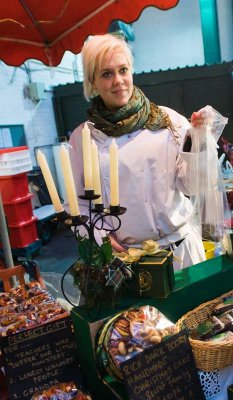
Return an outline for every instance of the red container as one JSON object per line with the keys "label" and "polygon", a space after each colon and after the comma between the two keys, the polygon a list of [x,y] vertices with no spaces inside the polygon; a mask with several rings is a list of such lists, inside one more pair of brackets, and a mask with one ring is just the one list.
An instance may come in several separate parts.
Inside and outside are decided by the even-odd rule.
{"label": "red container", "polygon": [[38,239],[37,231],[37,227],[36,223],[37,219],[36,217],[32,217],[29,221],[18,223],[20,224],[14,225],[9,225],[9,233],[10,243],[12,248],[20,248],[25,247],[29,245]]}
{"label": "red container", "polygon": [[26,173],[22,173],[20,174],[9,176],[0,176],[0,189],[2,196],[3,203],[6,201],[12,201],[22,197],[25,197],[29,192],[27,175]]}
{"label": "red container", "polygon": [[9,154],[13,153],[14,155],[15,151],[17,153],[20,151],[26,151],[28,150],[28,146],[20,146],[18,147],[12,147],[0,149],[0,155],[8,154],[9,152]]}
{"label": "red container", "polygon": [[10,201],[4,201],[3,203],[5,214],[6,214],[7,222],[9,225],[13,225],[28,221],[29,220],[33,217],[33,213],[31,199],[33,195],[29,193],[24,197],[20,198]]}

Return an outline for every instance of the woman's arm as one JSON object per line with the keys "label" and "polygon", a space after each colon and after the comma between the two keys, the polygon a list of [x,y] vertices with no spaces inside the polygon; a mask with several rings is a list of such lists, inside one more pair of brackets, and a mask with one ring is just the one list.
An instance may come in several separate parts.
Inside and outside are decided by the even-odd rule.
{"label": "woman's arm", "polygon": [[125,248],[117,242],[117,241],[114,235],[112,234],[108,234],[109,239],[110,237],[112,248],[117,252],[125,252],[127,251],[126,248]]}

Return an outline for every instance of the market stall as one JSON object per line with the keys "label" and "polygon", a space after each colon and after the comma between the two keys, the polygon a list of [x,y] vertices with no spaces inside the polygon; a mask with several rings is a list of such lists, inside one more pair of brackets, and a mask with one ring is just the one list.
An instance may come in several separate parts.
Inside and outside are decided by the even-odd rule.
{"label": "market stall", "polygon": [[[89,167],[98,172],[96,161],[90,163],[90,135],[85,126],[83,137],[89,138],[84,145],[84,160],[88,152],[89,161],[84,172],[85,187],[79,197],[88,204],[88,215],[82,215],[80,211],[67,146],[61,146],[61,161],[69,206],[69,213],[65,211],[58,195],[45,156],[38,152],[38,162],[41,168],[51,197],[59,226],[68,225],[78,238],[80,257],[70,271],[76,285],[81,289],[84,300],[84,306],[73,306],[71,313],[51,296],[43,285],[33,282],[24,282],[20,276],[19,283],[12,288],[6,286],[0,297],[0,346],[2,354],[2,380],[6,379],[8,393],[11,399],[34,399],[41,398],[57,399],[61,392],[68,399],[88,398],[82,393],[88,391],[94,399],[122,399],[127,400],[162,399],[207,399],[212,398],[197,372],[207,374],[213,370],[213,359],[211,369],[205,364],[199,364],[200,360],[196,355],[190,332],[197,329],[205,319],[189,326],[186,313],[197,314],[194,308],[203,309],[201,304],[219,298],[217,305],[222,303],[232,306],[232,283],[233,267],[232,254],[226,254],[175,272],[172,265],[173,254],[169,251],[159,248],[151,241],[144,242],[138,258],[138,250],[129,252],[127,260],[113,254],[109,237],[100,246],[95,239],[95,230],[99,225],[104,229],[105,220],[110,218],[116,222],[114,233],[121,227],[121,219],[127,210],[119,201],[116,146],[114,141],[110,147],[110,189],[112,202],[108,205],[100,202],[101,193],[99,184],[93,188],[87,182]],[[121,8],[121,2],[100,2],[98,10],[86,9],[86,5],[80,10],[85,13],[77,20],[73,21],[75,1],[50,3],[43,21],[39,2],[33,12],[26,1],[22,0],[19,4],[15,4],[11,16],[7,15],[7,4],[0,12],[1,28],[7,25],[6,32],[1,34],[0,40],[4,43],[5,61],[17,65],[29,57],[35,57],[52,65],[58,64],[65,48],[78,52],[83,41],[88,35],[107,28],[110,19],[116,17],[131,22],[141,10],[145,4],[127,2]],[[233,340],[224,339],[221,345],[230,349],[229,354],[218,367],[217,374],[229,378],[233,362],[232,350]],[[217,383],[217,389],[213,394],[222,400],[227,398],[227,388]],[[156,5],[164,9],[175,6],[177,1],[158,1],[145,5]],[[59,26],[57,37],[49,37],[50,33],[55,34],[54,26]],[[230,377],[227,381],[230,397],[232,381]],[[61,23],[63,16],[67,17],[68,26]],[[79,235],[80,228],[85,228],[86,236]],[[55,5],[60,7],[59,12],[54,16]],[[99,15],[94,29],[94,16]],[[10,31],[8,23],[15,28]],[[105,12],[110,9],[110,16]],[[49,13],[51,5],[52,18]]]}
{"label": "market stall", "polygon": [[[75,190],[73,173],[68,150],[65,144],[61,147],[61,163],[69,206],[69,213],[65,211],[57,192],[46,158],[42,152],[38,152],[38,160],[53,203],[59,228],[68,225],[78,241],[79,259],[68,271],[73,278],[73,284],[78,286],[82,293],[85,305],[77,307],[67,298],[63,285],[63,278],[61,284],[65,298],[73,306],[71,314],[48,293],[41,283],[25,283],[20,275],[18,287],[5,286],[5,292],[1,293],[2,305],[0,309],[1,337],[0,342],[3,359],[3,369],[10,397],[28,400],[39,392],[58,384],[75,383],[77,390],[88,390],[93,398],[119,399],[140,400],[146,397],[153,399],[161,396],[172,399],[178,394],[186,399],[212,400],[205,383],[206,374],[218,371],[219,376],[231,385],[229,372],[233,363],[233,340],[227,336],[220,344],[214,341],[210,347],[219,346],[224,360],[218,364],[209,350],[211,367],[201,364],[201,357],[195,353],[190,335],[191,329],[199,329],[199,323],[207,323],[209,317],[218,318],[208,312],[202,320],[190,325],[183,320],[186,313],[196,314],[195,308],[218,297],[232,307],[232,284],[233,262],[231,252],[174,272],[172,251],[160,248],[157,242],[150,240],[144,241],[140,249],[130,248],[124,253],[114,253],[108,236],[104,237],[101,245],[97,243],[95,236],[98,227],[109,232],[109,225],[106,229],[104,223],[109,217],[117,222],[113,231],[120,229],[122,217],[128,210],[119,204],[119,198],[107,207],[98,201],[100,185],[95,190],[83,188],[83,194],[79,196],[88,206],[88,215],[81,215]],[[110,147],[110,193],[119,196],[118,183],[117,152],[114,143]],[[218,383],[219,400],[227,399],[227,388]],[[167,382],[162,385],[154,378],[155,367]],[[84,162],[89,150],[93,150],[89,139],[84,148]],[[90,138],[89,131],[85,125],[82,133],[83,139]],[[88,169],[98,170],[98,157],[96,163],[88,164]],[[137,382],[134,377],[135,370],[142,370]],[[84,176],[85,185],[88,176],[87,169]],[[80,229],[84,229],[86,234],[79,235]],[[185,377],[190,377],[188,386]],[[220,333],[227,333],[225,327]],[[9,272],[14,272],[14,268],[9,268]],[[230,334],[232,318],[230,314]],[[226,347],[227,357],[223,353]],[[204,374],[203,382],[200,374]]]}

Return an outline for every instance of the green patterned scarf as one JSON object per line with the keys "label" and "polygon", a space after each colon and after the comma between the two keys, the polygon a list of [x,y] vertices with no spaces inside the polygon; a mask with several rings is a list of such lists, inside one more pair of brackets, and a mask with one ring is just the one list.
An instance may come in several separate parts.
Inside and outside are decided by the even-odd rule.
{"label": "green patterned scarf", "polygon": [[117,110],[112,111],[107,109],[100,95],[92,99],[92,105],[88,111],[89,120],[94,123],[96,129],[100,130],[108,136],[118,137],[140,129],[146,128],[153,131],[156,131],[163,128],[170,128],[172,135],[177,143],[177,136],[174,128],[168,114],[156,105],[148,100],[148,99],[140,89],[135,86],[134,87],[133,93],[131,98],[126,105]]}

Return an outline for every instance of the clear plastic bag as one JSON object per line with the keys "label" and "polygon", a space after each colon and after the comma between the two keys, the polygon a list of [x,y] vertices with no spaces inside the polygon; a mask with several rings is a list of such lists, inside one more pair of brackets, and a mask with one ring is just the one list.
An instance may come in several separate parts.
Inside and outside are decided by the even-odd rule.
{"label": "clear plastic bag", "polygon": [[192,185],[195,189],[195,194],[190,198],[194,208],[195,220],[204,240],[205,239],[219,241],[223,239],[225,230],[229,228],[230,214],[228,203],[223,181],[221,167],[218,161],[217,142],[224,128],[228,121],[228,119],[208,105],[202,109],[202,115],[205,119],[205,124],[201,126],[191,128],[191,133],[192,145],[191,152],[195,153],[195,156],[191,158]]}

